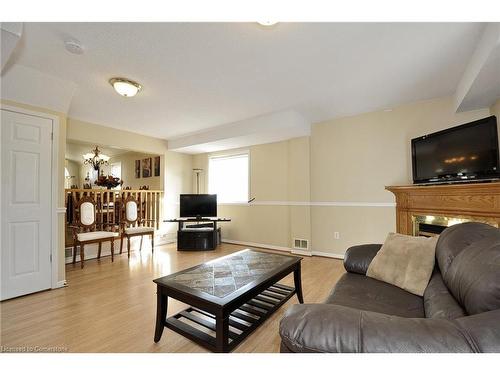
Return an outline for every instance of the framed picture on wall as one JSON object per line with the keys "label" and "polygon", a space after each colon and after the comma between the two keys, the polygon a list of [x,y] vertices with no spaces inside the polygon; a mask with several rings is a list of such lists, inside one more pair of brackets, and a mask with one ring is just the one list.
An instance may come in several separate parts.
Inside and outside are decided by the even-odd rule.
{"label": "framed picture on wall", "polygon": [[140,167],[141,161],[139,160],[135,160],[135,178],[140,178]]}
{"label": "framed picture on wall", "polygon": [[155,158],[154,156],[154,176],[160,176],[160,156],[156,156]]}
{"label": "framed picture on wall", "polygon": [[152,176],[152,159],[151,157],[149,158],[142,159],[142,176],[143,178],[147,178]]}

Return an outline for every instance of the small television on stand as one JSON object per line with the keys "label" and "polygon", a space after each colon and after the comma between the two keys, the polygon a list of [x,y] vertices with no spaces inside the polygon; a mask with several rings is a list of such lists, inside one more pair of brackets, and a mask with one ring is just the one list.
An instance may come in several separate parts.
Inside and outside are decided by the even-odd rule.
{"label": "small television on stand", "polygon": [[497,120],[494,115],[486,118],[416,138],[411,140],[412,156],[413,180],[414,184],[432,184],[466,182],[475,182],[496,180],[500,178],[499,151]]}
{"label": "small television on stand", "polygon": [[196,218],[201,220],[203,218],[210,218],[217,217],[217,194],[180,194],[180,216],[184,218]]}

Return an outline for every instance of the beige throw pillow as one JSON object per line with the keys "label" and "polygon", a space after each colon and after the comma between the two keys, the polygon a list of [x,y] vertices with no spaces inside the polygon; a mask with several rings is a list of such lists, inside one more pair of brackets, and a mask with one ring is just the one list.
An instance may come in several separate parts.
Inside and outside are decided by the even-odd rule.
{"label": "beige throw pillow", "polygon": [[387,238],[382,247],[372,261],[367,271],[367,276],[399,287],[416,295],[423,296],[424,291],[428,284],[434,267],[435,257],[435,249],[438,237],[417,237],[393,233],[390,233]]}

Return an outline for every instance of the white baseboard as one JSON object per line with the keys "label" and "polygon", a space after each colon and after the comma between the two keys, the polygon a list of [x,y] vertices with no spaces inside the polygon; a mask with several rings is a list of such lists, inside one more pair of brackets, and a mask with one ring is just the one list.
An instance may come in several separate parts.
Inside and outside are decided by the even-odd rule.
{"label": "white baseboard", "polygon": [[344,259],[344,255],[340,254],[324,252],[312,251],[305,251],[286,247],[267,244],[257,243],[252,242],[242,241],[227,239],[222,239],[222,242],[227,243],[239,245],[268,249],[289,252],[293,254],[307,256],[316,256],[332,258],[337,259]]}
{"label": "white baseboard", "polygon": [[222,242],[227,243],[239,245],[268,249],[289,252],[293,254],[307,256],[316,256],[325,257],[343,260],[344,258],[344,254],[331,253],[327,252],[311,251],[305,251],[287,247],[258,243],[243,241],[234,240],[228,239],[222,239]]}
{"label": "white baseboard", "polygon": [[171,242],[167,236],[163,236],[159,235],[161,236],[155,236],[155,246],[164,245],[172,242],[172,240]]}
{"label": "white baseboard", "polygon": [[344,260],[344,254],[338,254],[334,253],[322,252],[312,251],[312,255],[314,256],[318,256],[332,258]]}
{"label": "white baseboard", "polygon": [[[166,244],[173,243],[177,242],[177,232],[166,232],[168,233],[163,233],[161,236],[161,241],[163,241],[158,244]],[[156,239],[155,240],[156,242]]]}
{"label": "white baseboard", "polygon": [[290,252],[293,254],[307,256],[312,256],[313,254],[312,252],[308,251],[301,250],[295,249],[292,248]]}
{"label": "white baseboard", "polygon": [[248,246],[262,248],[281,251],[291,252],[292,250],[291,248],[287,247],[273,245],[265,244],[250,242],[227,239],[222,238],[222,242],[227,243],[245,246]]}
{"label": "white baseboard", "polygon": [[[274,245],[243,241],[222,238],[222,242],[232,244],[274,250],[287,252],[298,255],[307,256],[316,256],[325,257],[343,260],[344,258],[344,254],[340,254],[327,252],[309,251],[300,250],[288,247]],[[160,239],[155,236],[155,246],[175,242],[175,240],[168,235]],[[85,258],[88,259],[95,259],[97,255],[95,250],[93,251],[89,251]],[[70,257],[65,259],[67,264],[72,262],[72,258]],[[133,243],[131,251],[135,249],[138,245]],[[105,253],[103,250],[103,256],[109,256],[109,250]],[[79,253],[75,259],[79,262]],[[59,282],[62,283],[60,287],[64,286],[65,281]],[[117,253],[117,248],[115,245],[115,256]],[[126,249],[126,245],[124,243],[124,250]]]}

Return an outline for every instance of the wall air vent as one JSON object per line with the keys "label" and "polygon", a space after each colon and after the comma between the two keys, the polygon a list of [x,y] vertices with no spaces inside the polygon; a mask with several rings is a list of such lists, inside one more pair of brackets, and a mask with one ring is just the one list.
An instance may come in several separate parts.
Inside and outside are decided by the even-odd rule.
{"label": "wall air vent", "polygon": [[306,239],[302,239],[294,238],[293,241],[293,247],[294,249],[303,250],[308,250],[309,246],[308,245],[308,240]]}

